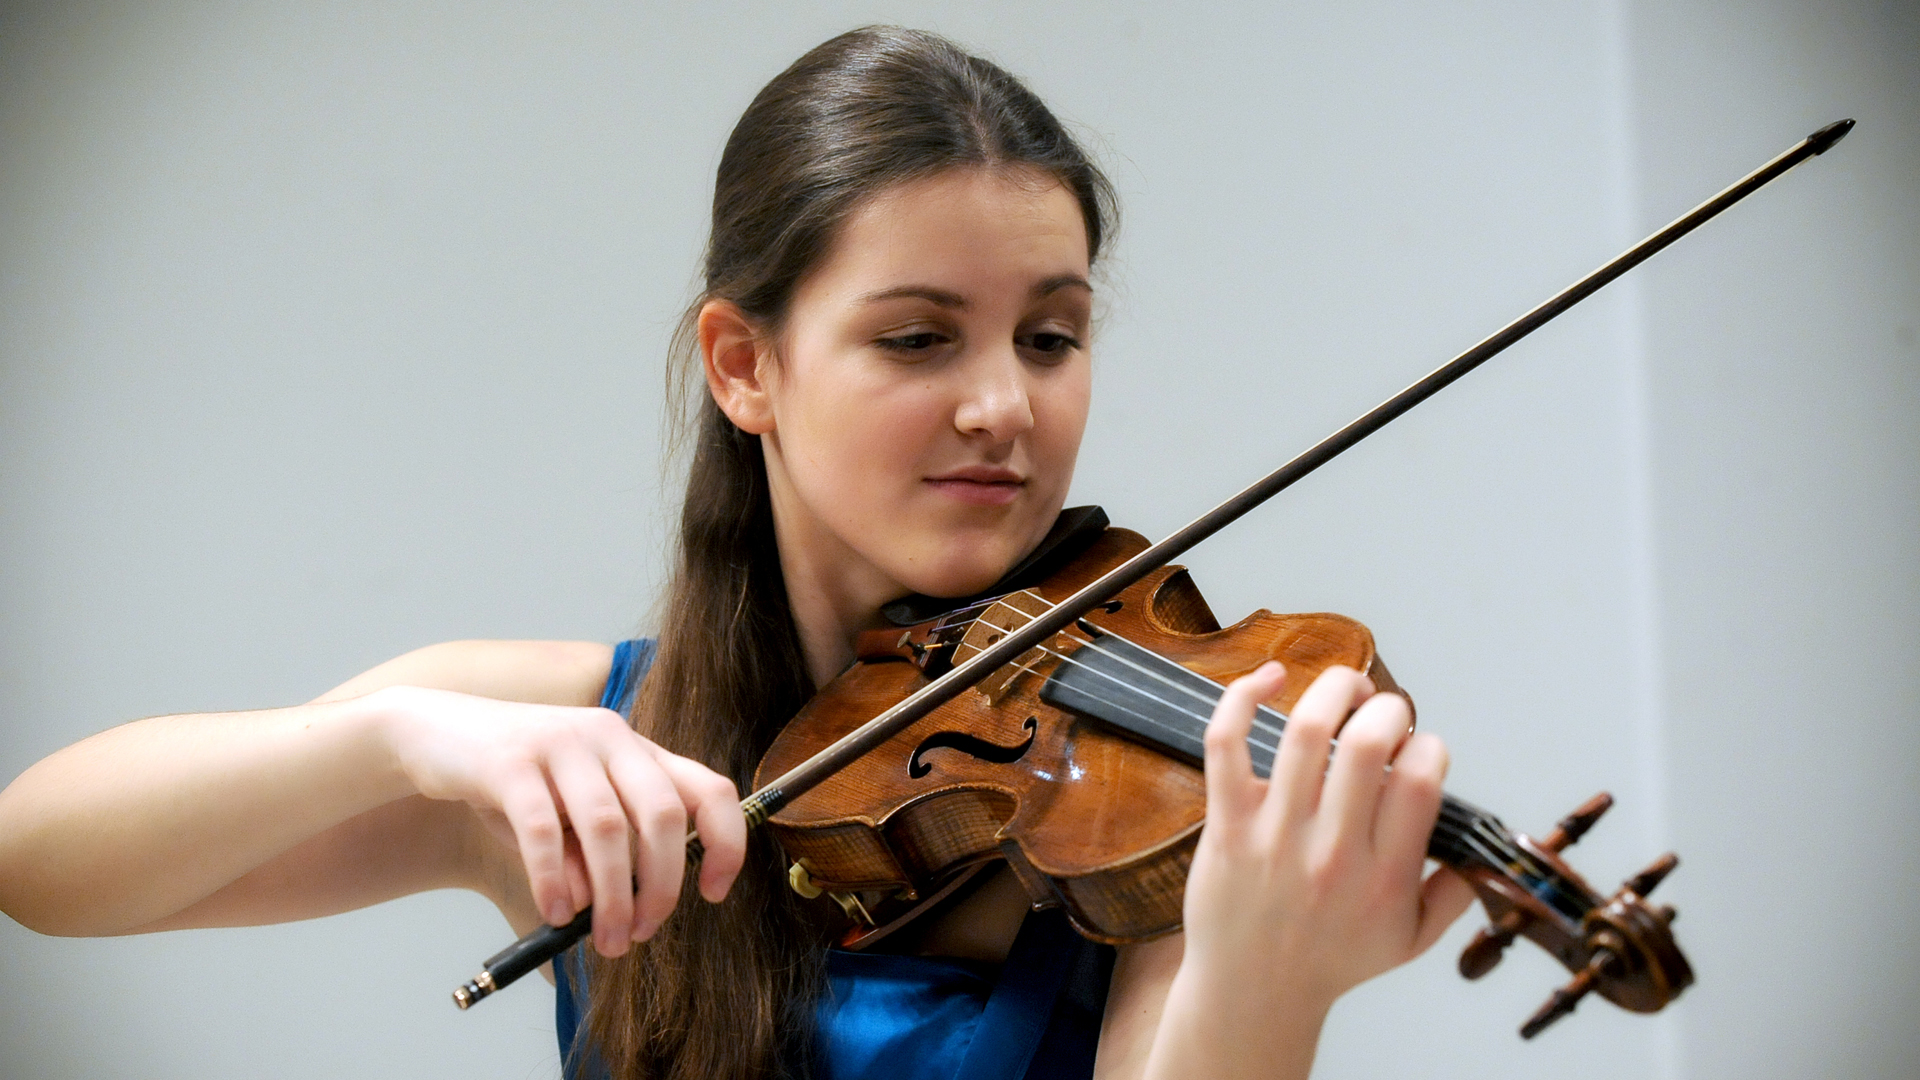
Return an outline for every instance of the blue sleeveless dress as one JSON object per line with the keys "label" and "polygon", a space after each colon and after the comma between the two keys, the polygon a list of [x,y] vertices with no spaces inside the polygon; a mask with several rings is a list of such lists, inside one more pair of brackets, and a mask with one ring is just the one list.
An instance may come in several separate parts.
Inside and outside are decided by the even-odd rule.
{"label": "blue sleeveless dress", "polygon": [[[1057,910],[1029,914],[1002,966],[956,959],[829,951],[827,965],[828,982],[817,1007],[813,1077],[820,1080],[1081,1080],[1091,1077],[1115,950],[1081,939]],[[557,1032],[567,1080],[601,1080],[606,1067],[576,1044],[586,1003],[584,944],[555,962]],[[655,652],[651,639],[618,645],[602,704],[625,715]]]}

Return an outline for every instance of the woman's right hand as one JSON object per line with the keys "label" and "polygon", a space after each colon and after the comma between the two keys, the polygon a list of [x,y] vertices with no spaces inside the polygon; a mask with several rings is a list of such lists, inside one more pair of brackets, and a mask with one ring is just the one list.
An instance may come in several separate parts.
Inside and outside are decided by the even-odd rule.
{"label": "woman's right hand", "polygon": [[734,783],[698,762],[670,753],[632,730],[621,716],[607,709],[508,702],[442,690],[396,685],[378,691],[390,721],[389,738],[396,762],[418,792],[432,799],[464,801],[496,836],[517,848],[540,917],[550,925],[564,925],[589,903],[594,907],[593,942],[602,955],[617,956],[652,935],[673,909],[681,891],[689,820],[696,826],[706,851],[699,873],[699,893],[712,903],[724,898],[745,859],[746,828]]}

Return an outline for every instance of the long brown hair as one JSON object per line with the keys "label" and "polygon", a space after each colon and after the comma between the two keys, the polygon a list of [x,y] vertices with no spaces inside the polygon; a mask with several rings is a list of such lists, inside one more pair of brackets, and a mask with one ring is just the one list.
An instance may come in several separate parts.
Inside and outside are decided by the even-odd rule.
{"label": "long brown hair", "polygon": [[[635,726],[659,743],[732,777],[744,792],[771,739],[814,691],[790,611],[778,555],[761,442],[731,425],[706,392],[692,326],[701,304],[719,298],[737,304],[763,333],[777,337],[799,280],[824,257],[839,225],[865,202],[894,185],[957,167],[1030,167],[1055,177],[1080,200],[1092,259],[1113,227],[1115,203],[1109,183],[1044,104],[1008,72],[931,33],[870,26],[838,36],[807,53],[760,91],[732,132],[718,168],[703,292],[676,334],[671,391],[684,402],[692,453],[674,572],[662,610],[657,661],[635,702]],[[613,962],[591,954],[587,1041],[617,1080],[738,1080],[806,1076],[812,1056],[812,1010],[824,980],[820,906],[807,907],[786,887],[783,855],[764,835],[751,840],[746,867],[723,904],[701,903],[690,882],[675,913],[652,940]]]}

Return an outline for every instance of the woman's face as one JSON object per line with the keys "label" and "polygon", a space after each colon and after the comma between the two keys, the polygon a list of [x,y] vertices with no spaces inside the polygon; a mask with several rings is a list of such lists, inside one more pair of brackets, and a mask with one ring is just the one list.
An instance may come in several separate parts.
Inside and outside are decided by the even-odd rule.
{"label": "woman's face", "polygon": [[795,294],[774,363],[763,364],[767,418],[763,438],[783,559],[791,584],[876,603],[909,592],[954,596],[986,589],[1045,535],[1066,497],[1089,406],[1091,293],[1086,232],[1078,201],[1054,179],[1032,170],[963,169],[900,186],[874,199],[846,221],[825,261],[805,278]]}

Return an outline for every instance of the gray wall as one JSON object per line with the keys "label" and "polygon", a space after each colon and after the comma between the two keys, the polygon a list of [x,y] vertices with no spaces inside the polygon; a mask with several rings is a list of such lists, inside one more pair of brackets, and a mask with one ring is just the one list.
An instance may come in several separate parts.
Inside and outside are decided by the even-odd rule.
{"label": "gray wall", "polygon": [[[408,647],[465,636],[619,638],[640,627],[660,572],[659,355],[690,282],[712,167],[728,126],[764,79],[830,32],[881,19],[944,29],[1022,73],[1103,151],[1127,202],[1101,338],[1096,413],[1076,493],[1151,536],[1168,530],[1828,119],[1858,116],[1857,134],[1209,545],[1190,560],[1218,610],[1340,610],[1366,620],[1456,757],[1451,789],[1536,832],[1602,787],[1621,802],[1574,859],[1604,885],[1672,846],[1686,862],[1663,889],[1702,981],[1671,1011],[1649,1020],[1594,1003],[1532,1045],[1512,1031],[1562,975],[1525,946],[1479,985],[1451,972],[1469,922],[1420,963],[1360,989],[1334,1013],[1320,1075],[1890,1077],[1920,1073],[1913,800],[1920,750],[1911,722],[1920,640],[1920,20],[1910,4],[1594,0],[1590,2],[1169,9],[1164,5],[705,4],[698,8],[258,4],[14,5],[0,12],[0,780],[83,735],[143,714],[293,703]],[[445,996],[507,933],[484,900],[436,893],[314,924],[100,941],[45,940],[0,919],[0,1075],[26,1077],[554,1076],[549,989],[526,984],[463,1016]]]}

